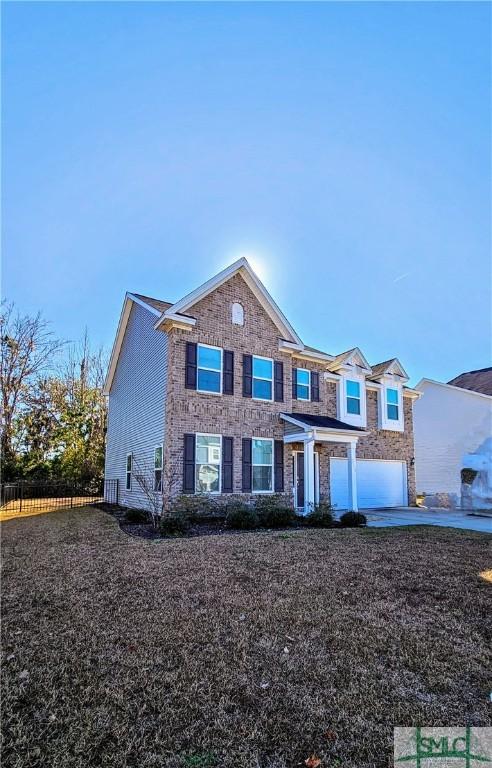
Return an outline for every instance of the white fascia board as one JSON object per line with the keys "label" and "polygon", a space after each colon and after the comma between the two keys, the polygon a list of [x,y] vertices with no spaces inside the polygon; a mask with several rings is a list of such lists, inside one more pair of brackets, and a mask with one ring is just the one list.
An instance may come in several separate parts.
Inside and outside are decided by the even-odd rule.
{"label": "white fascia board", "polygon": [[302,346],[301,340],[282,312],[254,272],[245,258],[241,258],[184,297],[170,308],[167,312],[163,313],[156,327],[170,315],[184,314],[195,304],[228,280],[237,273],[241,274],[245,281],[283,336]]}
{"label": "white fascia board", "polygon": [[303,344],[297,344],[283,340],[279,340],[279,351],[292,354],[292,356],[297,358],[319,362],[329,362],[335,358],[327,353],[315,352],[306,349]]}
{"label": "white fascia board", "polygon": [[196,325],[196,319],[173,313],[169,310],[161,315],[159,313],[159,318],[154,327],[155,330],[164,330],[166,325],[168,324],[172,327],[178,327],[189,330]]}
{"label": "white fascia board", "polygon": [[139,305],[145,308],[149,311],[154,315],[158,317],[161,317],[161,312],[138,297],[131,293],[127,293],[126,296],[134,302]]}
{"label": "white fascia board", "polygon": [[484,393],[477,392],[473,390],[467,389],[453,385],[426,378],[422,378],[415,387],[413,391],[418,391],[422,394],[424,394],[423,385],[424,383],[438,386],[447,389],[452,390],[469,395],[485,398],[488,400],[492,400],[492,395],[488,395]]}
{"label": "white fascia board", "polygon": [[[337,362],[330,368],[333,370],[340,370],[338,369],[350,370],[348,366],[352,363],[354,365],[353,358],[358,356],[360,361],[363,372],[368,375],[372,373],[372,369],[370,365],[361,351],[360,348],[357,347],[347,352],[343,359]],[[357,362],[354,364],[359,365]]]}
{"label": "white fascia board", "polygon": [[392,368],[397,368],[399,372],[395,374],[400,376],[403,382],[407,382],[409,379],[408,375],[398,359],[394,358],[395,359],[390,360],[382,373],[377,374],[374,378],[378,380],[383,379],[386,375],[396,373]]}

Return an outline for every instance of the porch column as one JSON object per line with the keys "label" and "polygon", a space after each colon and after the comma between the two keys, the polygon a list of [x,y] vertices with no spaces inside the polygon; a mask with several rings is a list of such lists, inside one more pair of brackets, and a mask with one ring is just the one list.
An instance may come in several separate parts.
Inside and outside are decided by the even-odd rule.
{"label": "porch column", "polygon": [[352,511],[358,511],[357,496],[356,458],[356,441],[348,443],[347,447],[348,467],[348,508]]}
{"label": "porch column", "polygon": [[315,503],[315,483],[314,476],[315,472],[314,463],[314,437],[311,437],[304,442],[304,514],[308,514],[314,507]]}

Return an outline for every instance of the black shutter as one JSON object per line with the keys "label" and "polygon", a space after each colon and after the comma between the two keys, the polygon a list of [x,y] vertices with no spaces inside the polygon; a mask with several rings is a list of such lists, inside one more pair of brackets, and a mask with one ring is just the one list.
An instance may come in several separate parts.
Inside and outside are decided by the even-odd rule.
{"label": "black shutter", "polygon": [[252,489],[252,439],[248,438],[242,438],[242,491],[245,493],[251,493]]}
{"label": "black shutter", "polygon": [[284,445],[282,440],[274,440],[274,488],[275,492],[284,492]]}
{"label": "black shutter", "polygon": [[223,355],[223,394],[233,395],[234,391],[234,352],[224,350]]}
{"label": "black shutter", "polygon": [[319,373],[312,370],[311,375],[311,401],[319,402],[320,398],[319,383]]}
{"label": "black shutter", "polygon": [[277,402],[283,402],[284,398],[283,379],[283,363],[278,361],[274,361],[274,400]]}
{"label": "black shutter", "polygon": [[292,397],[297,400],[297,368],[293,368],[292,371]]}
{"label": "black shutter", "polygon": [[197,387],[197,344],[192,342],[186,342],[186,353],[185,376],[185,388],[196,389]]}
{"label": "black shutter", "polygon": [[233,438],[222,436],[222,493],[233,493]]}
{"label": "black shutter", "polygon": [[195,493],[195,449],[196,441],[195,434],[185,434],[184,437],[183,473],[183,493]]}
{"label": "black shutter", "polygon": [[252,397],[252,355],[243,354],[243,397]]}

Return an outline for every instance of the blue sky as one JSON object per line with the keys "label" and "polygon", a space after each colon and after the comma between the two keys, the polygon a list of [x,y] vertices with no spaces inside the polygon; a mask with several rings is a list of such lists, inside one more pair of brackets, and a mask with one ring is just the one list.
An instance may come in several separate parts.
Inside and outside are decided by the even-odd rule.
{"label": "blue sky", "polygon": [[58,335],[76,340],[87,326],[93,341],[110,347],[126,289],[175,301],[239,256],[252,253],[268,288],[305,342],[336,354],[357,344],[372,363],[398,355],[415,383],[422,375],[446,381],[460,372],[489,365],[491,340],[490,179],[490,6],[485,3],[3,3],[3,294],[28,313],[41,309]]}

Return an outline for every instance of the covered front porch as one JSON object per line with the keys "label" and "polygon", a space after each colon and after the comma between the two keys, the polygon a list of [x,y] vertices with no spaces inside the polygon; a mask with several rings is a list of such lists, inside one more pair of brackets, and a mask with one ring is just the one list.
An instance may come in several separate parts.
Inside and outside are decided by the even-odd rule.
{"label": "covered front porch", "polygon": [[330,417],[307,414],[281,413],[280,417],[285,423],[284,443],[293,446],[293,490],[295,507],[303,514],[308,514],[320,501],[321,492],[319,451],[314,450],[316,445],[331,444],[345,444],[348,463],[348,509],[358,511],[357,494],[357,460],[356,451],[358,439],[369,432]]}

